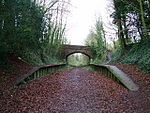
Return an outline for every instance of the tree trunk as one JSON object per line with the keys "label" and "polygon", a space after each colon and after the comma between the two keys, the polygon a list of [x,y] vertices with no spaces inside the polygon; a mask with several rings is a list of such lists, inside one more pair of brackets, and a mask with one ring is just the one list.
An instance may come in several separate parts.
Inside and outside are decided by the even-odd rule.
{"label": "tree trunk", "polygon": [[118,21],[118,28],[119,36],[120,44],[123,49],[126,47],[126,44],[123,32],[122,23],[121,25],[121,21],[122,20]]}
{"label": "tree trunk", "polygon": [[128,37],[128,29],[126,23],[126,19],[124,17],[123,19],[124,31],[124,33],[126,37],[126,39],[130,39]]}
{"label": "tree trunk", "polygon": [[[142,0],[138,0],[140,6],[140,10],[142,23],[143,30],[143,34],[147,40],[148,39],[149,39],[147,30],[145,21],[144,16],[144,12],[143,7]],[[143,37],[142,40],[144,40]]]}

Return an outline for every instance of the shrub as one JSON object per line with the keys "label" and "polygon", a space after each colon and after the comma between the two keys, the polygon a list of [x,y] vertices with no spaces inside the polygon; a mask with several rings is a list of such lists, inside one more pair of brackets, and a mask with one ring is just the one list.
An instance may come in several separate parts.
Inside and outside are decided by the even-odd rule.
{"label": "shrub", "polygon": [[150,46],[149,42],[144,42],[136,44],[135,44],[132,49],[131,49],[126,57],[124,57],[124,59],[119,63],[126,64],[137,64],[141,70],[142,69],[145,73],[150,73]]}
{"label": "shrub", "polygon": [[118,47],[112,54],[112,58],[111,63],[113,63],[120,59],[123,55],[124,54],[124,50],[122,48]]}

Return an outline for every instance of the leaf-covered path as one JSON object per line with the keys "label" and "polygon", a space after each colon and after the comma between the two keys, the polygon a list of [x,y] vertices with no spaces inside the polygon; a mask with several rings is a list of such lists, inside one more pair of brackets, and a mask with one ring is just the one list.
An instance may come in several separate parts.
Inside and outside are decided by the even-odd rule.
{"label": "leaf-covered path", "polygon": [[[106,113],[110,112],[123,113],[148,113],[149,109],[147,105],[149,105],[148,100],[145,100],[140,96],[141,92],[131,92],[126,89],[112,80],[97,73],[92,71],[88,71],[78,67],[75,68],[56,72],[52,75],[41,77],[40,79],[36,80],[24,85],[19,88],[14,89],[5,91],[0,93],[0,113]],[[136,93],[139,97],[132,98]]]}

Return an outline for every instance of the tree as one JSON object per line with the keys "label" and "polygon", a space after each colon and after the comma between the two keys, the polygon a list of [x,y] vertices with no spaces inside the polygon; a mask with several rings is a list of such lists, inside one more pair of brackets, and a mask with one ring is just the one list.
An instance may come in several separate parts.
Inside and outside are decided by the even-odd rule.
{"label": "tree", "polygon": [[[6,53],[13,53],[16,55],[31,61],[33,57],[41,57],[41,59],[47,58],[49,56],[48,53],[55,55],[57,51],[55,47],[59,47],[62,44],[66,42],[65,33],[65,28],[66,24],[64,19],[63,18],[65,14],[64,9],[66,8],[67,10],[67,5],[66,5],[64,0],[63,1],[57,0],[52,0],[48,1],[50,5],[46,5],[46,0],[15,0],[0,0],[0,55],[4,57]],[[49,51],[53,49],[55,50],[53,51]]]}
{"label": "tree", "polygon": [[[118,24],[118,34],[121,34],[117,36],[119,37],[120,42],[124,42],[121,44],[120,43],[121,47],[125,48],[124,47],[127,43],[128,38],[129,39],[133,40],[138,39],[138,41],[140,36],[141,40],[142,41],[147,40],[149,37],[148,33],[149,29],[149,25],[150,19],[149,20],[150,14],[149,5],[149,1],[145,0],[113,0],[114,2],[114,9],[115,11],[110,16],[114,18],[114,24]],[[123,33],[119,31],[121,31],[122,29]],[[124,37],[124,38],[121,37],[125,36]],[[137,33],[138,31],[138,35]]]}
{"label": "tree", "polygon": [[110,16],[114,18],[114,24],[116,24],[118,28],[118,39],[120,40],[120,44],[122,48],[125,48],[126,46],[125,35],[127,39],[128,38],[128,34],[126,33],[128,33],[128,29],[126,24],[126,20],[127,8],[125,3],[121,1],[116,0],[112,0],[114,1],[114,6],[115,12]]}
{"label": "tree", "polygon": [[96,21],[95,28],[94,30],[91,30],[85,42],[86,42],[86,45],[91,47],[93,54],[95,54],[95,59],[99,59],[100,62],[100,60],[102,61],[106,60],[106,43],[105,34],[102,21],[99,17]]}

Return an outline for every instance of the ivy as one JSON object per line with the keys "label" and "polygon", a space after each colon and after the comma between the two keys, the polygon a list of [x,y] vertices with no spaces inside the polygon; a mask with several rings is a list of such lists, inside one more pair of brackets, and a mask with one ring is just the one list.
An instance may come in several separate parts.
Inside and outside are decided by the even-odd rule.
{"label": "ivy", "polygon": [[135,44],[131,50],[129,51],[128,55],[124,57],[124,59],[119,63],[128,64],[137,64],[141,70],[142,69],[145,73],[150,73],[150,46],[149,42],[140,42],[142,43]]}

